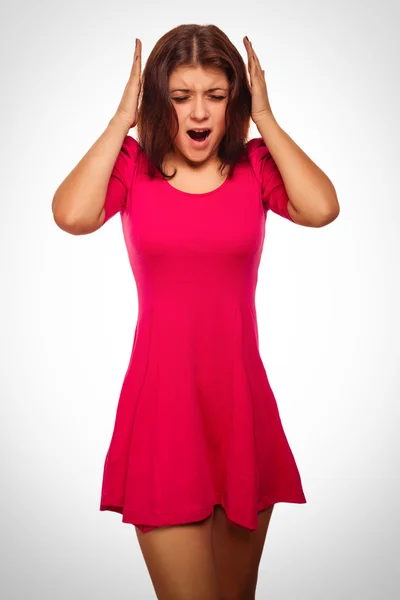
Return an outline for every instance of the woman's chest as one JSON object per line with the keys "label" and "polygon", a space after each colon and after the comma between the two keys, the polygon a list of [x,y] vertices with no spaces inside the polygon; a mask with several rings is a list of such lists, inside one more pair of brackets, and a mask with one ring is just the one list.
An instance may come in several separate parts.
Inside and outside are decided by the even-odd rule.
{"label": "woman's chest", "polygon": [[[233,255],[247,256],[257,254],[263,244],[265,228],[265,214],[258,187],[251,178],[246,182],[236,179],[222,181],[219,188],[202,192],[183,192],[166,183],[163,179],[148,180],[139,177],[134,183],[122,216],[123,228],[128,247],[142,254],[163,255],[170,253]],[[192,181],[192,188],[197,183]]]}

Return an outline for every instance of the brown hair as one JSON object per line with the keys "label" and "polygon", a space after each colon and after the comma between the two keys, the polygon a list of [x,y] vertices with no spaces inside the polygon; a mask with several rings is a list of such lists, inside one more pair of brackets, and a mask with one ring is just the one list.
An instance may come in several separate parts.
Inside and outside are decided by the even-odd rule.
{"label": "brown hair", "polygon": [[168,80],[173,69],[183,66],[194,67],[200,66],[204,68],[210,67],[222,69],[226,75],[229,83],[229,94],[225,117],[226,132],[218,147],[218,157],[221,162],[221,175],[225,165],[230,164],[228,177],[232,176],[234,166],[244,150],[250,126],[251,108],[251,94],[245,64],[240,54],[224,32],[215,25],[184,24],[174,28],[162,36],[151,51],[142,74],[141,89],[141,102],[139,103],[137,127],[139,144],[149,160],[149,177],[154,178],[157,169],[167,179],[173,178],[175,174],[167,176],[161,169],[165,155],[171,150],[173,138],[170,131],[178,132],[179,124],[175,109],[169,95]]}

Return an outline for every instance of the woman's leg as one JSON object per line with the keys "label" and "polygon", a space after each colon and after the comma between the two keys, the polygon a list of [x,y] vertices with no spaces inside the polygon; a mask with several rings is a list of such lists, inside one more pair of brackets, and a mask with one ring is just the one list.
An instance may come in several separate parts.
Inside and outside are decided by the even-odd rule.
{"label": "woman's leg", "polygon": [[219,600],[217,580],[213,558],[212,539],[212,525],[213,515],[203,521],[181,525],[161,527],[144,533],[135,527],[140,547],[158,600]]}
{"label": "woman's leg", "polygon": [[213,521],[213,546],[217,576],[220,591],[219,600],[254,600],[260,562],[268,528],[274,504],[258,513],[258,529],[254,531],[247,530],[242,527],[231,524],[228,520],[222,506],[216,504]]}

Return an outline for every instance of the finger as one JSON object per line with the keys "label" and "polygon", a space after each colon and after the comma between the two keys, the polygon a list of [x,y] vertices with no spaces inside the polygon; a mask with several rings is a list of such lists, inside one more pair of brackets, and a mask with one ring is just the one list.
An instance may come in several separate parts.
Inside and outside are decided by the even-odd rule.
{"label": "finger", "polygon": [[134,54],[134,58],[131,70],[131,77],[134,78],[140,77],[141,71],[141,44],[139,38],[138,41],[136,45],[135,46]]}
{"label": "finger", "polygon": [[253,52],[252,57],[255,70],[258,72],[261,71],[261,66],[256,55],[253,50]]}
{"label": "finger", "polygon": [[251,43],[246,36],[243,40],[246,48],[247,53],[248,65],[249,67],[251,63],[252,65],[252,56],[253,52],[252,50]]}
{"label": "finger", "polygon": [[260,73],[259,68],[254,57],[254,56],[251,55],[249,59],[249,70],[251,79],[254,81],[260,77]]}
{"label": "finger", "polygon": [[136,62],[140,67],[141,61],[142,48],[140,40],[138,38],[138,41],[135,52],[135,60]]}
{"label": "finger", "polygon": [[249,69],[250,75],[253,80],[253,81],[258,78],[260,77],[259,69],[255,60],[254,57],[251,57],[249,63]]}
{"label": "finger", "polygon": [[257,59],[257,68],[260,75],[261,77],[263,73],[263,72],[260,62]]}
{"label": "finger", "polygon": [[255,73],[257,66],[254,56],[254,54],[250,48],[248,56],[248,64],[249,70],[251,73]]}
{"label": "finger", "polygon": [[250,41],[250,54],[253,60],[255,66],[258,71],[262,72],[261,65],[259,60],[252,46],[252,44]]}
{"label": "finger", "polygon": [[134,49],[133,58],[130,75],[131,77],[135,75],[137,69],[138,57],[137,59],[138,51],[138,45],[136,44]]}

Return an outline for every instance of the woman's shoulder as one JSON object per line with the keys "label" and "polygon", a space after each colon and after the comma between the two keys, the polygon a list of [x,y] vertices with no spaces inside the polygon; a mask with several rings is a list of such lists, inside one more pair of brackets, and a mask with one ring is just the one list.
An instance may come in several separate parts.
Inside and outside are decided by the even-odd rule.
{"label": "woman's shoulder", "polygon": [[246,151],[247,156],[252,158],[264,155],[270,153],[262,137],[255,137],[247,142],[245,145]]}
{"label": "woman's shoulder", "polygon": [[121,152],[130,158],[134,158],[139,155],[143,151],[139,143],[135,138],[128,134],[124,140],[121,148]]}

